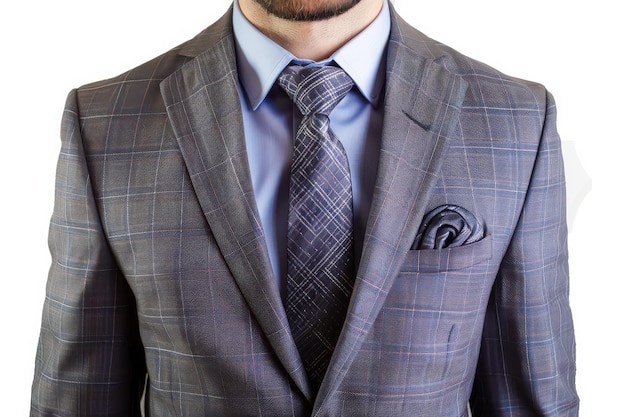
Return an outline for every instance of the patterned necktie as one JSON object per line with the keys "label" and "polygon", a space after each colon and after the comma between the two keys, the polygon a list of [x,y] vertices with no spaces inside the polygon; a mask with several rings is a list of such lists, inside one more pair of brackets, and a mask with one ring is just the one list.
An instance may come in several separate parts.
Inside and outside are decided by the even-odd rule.
{"label": "patterned necktie", "polygon": [[352,289],[354,269],[352,221],[352,191],[348,161],[343,147],[329,127],[329,114],[336,105],[352,88],[353,83],[349,76],[340,68],[328,66],[288,66],[279,78],[279,83],[299,109],[303,117],[296,134],[291,172],[288,231],[288,265],[286,303],[287,314],[291,329],[313,389],[317,392],[325,373],[344,321]]}

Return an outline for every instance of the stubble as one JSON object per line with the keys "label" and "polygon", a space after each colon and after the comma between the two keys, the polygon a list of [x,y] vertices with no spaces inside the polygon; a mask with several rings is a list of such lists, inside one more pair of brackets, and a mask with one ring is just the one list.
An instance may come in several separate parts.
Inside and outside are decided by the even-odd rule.
{"label": "stubble", "polygon": [[362,0],[253,0],[258,4],[267,12],[282,19],[305,22],[326,20],[344,13],[358,4]]}

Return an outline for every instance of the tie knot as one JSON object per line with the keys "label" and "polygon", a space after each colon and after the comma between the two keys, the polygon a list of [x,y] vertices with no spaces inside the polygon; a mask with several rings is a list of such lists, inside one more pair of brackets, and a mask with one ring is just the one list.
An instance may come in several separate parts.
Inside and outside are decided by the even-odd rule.
{"label": "tie knot", "polygon": [[306,66],[292,65],[285,68],[278,80],[280,85],[286,92],[299,109],[304,116],[315,114],[323,114],[328,115],[333,109],[345,96],[353,86],[353,82],[349,76],[340,68],[332,66]]}

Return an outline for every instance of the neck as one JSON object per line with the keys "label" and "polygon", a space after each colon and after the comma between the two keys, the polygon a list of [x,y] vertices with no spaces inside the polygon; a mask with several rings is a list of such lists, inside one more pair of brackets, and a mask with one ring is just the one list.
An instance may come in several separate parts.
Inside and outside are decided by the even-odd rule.
{"label": "neck", "polygon": [[306,59],[317,61],[327,58],[365,28],[377,17],[382,7],[383,0],[363,0],[343,14],[325,20],[315,21],[296,21],[283,19],[268,13],[255,0],[238,0],[241,11],[246,18],[265,35],[300,59]]}

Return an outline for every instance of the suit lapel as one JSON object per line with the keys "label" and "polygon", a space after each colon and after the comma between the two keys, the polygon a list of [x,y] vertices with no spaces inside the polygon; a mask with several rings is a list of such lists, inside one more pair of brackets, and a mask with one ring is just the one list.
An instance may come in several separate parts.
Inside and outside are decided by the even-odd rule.
{"label": "suit lapel", "polygon": [[255,201],[246,153],[243,124],[237,84],[234,44],[230,13],[186,45],[182,52],[195,57],[160,84],[169,117],[197,196],[213,235],[239,288],[281,362],[306,397],[310,398],[308,383],[296,348],[293,342],[279,292],[275,282]]}
{"label": "suit lapel", "polygon": [[347,372],[359,349],[377,317],[396,276],[415,237],[446,152],[448,139],[454,134],[458,126],[458,118],[467,85],[460,76],[451,73],[434,59],[424,58],[429,55],[413,49],[404,41],[404,35],[421,36],[392,12],[392,28],[387,56],[387,71],[383,133],[378,172],[360,265],[346,322],[326,377],[316,403],[316,411],[322,407],[326,398],[335,390]]}

